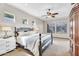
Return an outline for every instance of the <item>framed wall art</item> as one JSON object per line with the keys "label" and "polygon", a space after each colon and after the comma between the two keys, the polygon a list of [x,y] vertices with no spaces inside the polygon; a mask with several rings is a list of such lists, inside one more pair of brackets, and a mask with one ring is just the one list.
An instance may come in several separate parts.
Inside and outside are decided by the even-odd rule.
{"label": "framed wall art", "polygon": [[12,23],[10,24],[15,23],[15,16],[12,14],[8,12],[5,12],[3,18],[4,16],[3,22],[8,23]]}

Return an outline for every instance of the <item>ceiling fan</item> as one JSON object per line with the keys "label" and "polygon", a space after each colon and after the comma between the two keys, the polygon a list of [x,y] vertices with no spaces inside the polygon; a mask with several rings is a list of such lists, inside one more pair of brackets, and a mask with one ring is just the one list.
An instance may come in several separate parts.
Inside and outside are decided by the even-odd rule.
{"label": "ceiling fan", "polygon": [[46,18],[50,17],[54,18],[56,14],[57,15],[60,13],[53,13],[51,9],[48,9],[46,13],[46,15],[42,15],[42,17],[46,17]]}

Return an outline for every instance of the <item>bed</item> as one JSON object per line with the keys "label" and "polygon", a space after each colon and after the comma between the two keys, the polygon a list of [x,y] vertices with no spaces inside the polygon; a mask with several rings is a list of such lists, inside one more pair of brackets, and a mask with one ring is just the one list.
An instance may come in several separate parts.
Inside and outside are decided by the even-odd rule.
{"label": "bed", "polygon": [[38,55],[41,56],[42,54],[52,41],[52,37],[51,34],[42,34],[36,33],[38,34],[26,35],[17,36],[17,42],[21,47],[22,45],[24,49],[27,49],[32,52],[33,55],[38,56]]}

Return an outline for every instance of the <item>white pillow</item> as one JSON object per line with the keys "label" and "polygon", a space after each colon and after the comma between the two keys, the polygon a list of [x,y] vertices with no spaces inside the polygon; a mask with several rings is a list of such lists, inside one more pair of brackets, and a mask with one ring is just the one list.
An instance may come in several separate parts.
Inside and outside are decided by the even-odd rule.
{"label": "white pillow", "polygon": [[18,32],[19,34],[19,36],[28,36],[29,34],[29,32]]}

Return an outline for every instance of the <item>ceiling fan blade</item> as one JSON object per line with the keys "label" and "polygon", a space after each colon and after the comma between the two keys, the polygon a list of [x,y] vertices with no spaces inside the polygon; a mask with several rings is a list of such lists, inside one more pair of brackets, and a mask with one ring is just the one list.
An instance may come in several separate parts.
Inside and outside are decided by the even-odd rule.
{"label": "ceiling fan blade", "polygon": [[71,5],[75,4],[76,3],[71,3]]}
{"label": "ceiling fan blade", "polygon": [[54,18],[56,17],[54,16],[50,16]]}
{"label": "ceiling fan blade", "polygon": [[51,15],[58,15],[58,13],[54,13]]}

